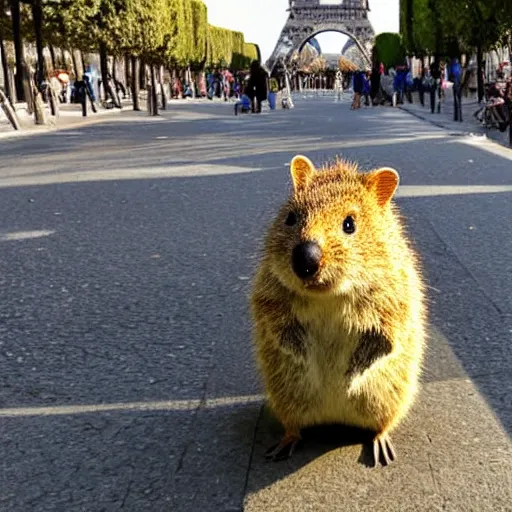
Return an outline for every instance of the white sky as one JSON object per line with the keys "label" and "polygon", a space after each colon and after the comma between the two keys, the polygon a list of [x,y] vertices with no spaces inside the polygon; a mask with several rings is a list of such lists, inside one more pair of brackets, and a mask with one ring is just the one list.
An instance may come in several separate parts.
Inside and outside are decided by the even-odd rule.
{"label": "white sky", "polygon": [[[209,22],[215,25],[243,32],[247,41],[259,44],[264,62],[273,50],[287,17],[288,0],[203,0],[207,6]],[[370,8],[369,18],[377,34],[383,32],[397,32],[399,28],[399,0],[369,0]],[[347,38],[339,33],[324,33],[316,37],[325,53],[339,53]],[[325,3],[339,3],[335,0],[325,0]]]}

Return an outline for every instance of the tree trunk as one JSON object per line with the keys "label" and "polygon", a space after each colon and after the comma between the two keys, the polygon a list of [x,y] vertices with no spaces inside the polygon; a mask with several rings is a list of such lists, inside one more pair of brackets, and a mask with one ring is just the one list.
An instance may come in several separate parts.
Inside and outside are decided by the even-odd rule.
{"label": "tree trunk", "polygon": [[74,76],[76,81],[80,79],[81,79],[81,75],[79,69],[78,70],[78,65],[76,57],[75,52],[72,48],[70,51],[70,52],[72,60]]}
{"label": "tree trunk", "polygon": [[151,115],[156,116],[158,116],[158,103],[156,83],[156,75],[155,66],[151,64],[150,68],[151,78],[151,102],[152,110]]}
{"label": "tree trunk", "polygon": [[113,56],[112,65],[112,77],[115,85],[116,79],[117,81],[116,63],[116,58],[117,57]]}
{"label": "tree trunk", "polygon": [[59,117],[59,112],[58,99],[57,94],[52,84],[50,83],[49,82],[48,88],[48,92],[47,93],[50,107],[51,115],[56,116],[54,117]]}
{"label": "tree trunk", "polygon": [[27,78],[25,81],[26,87],[28,91],[26,89],[26,93],[27,99],[30,95],[30,102],[32,105],[36,125],[43,125],[47,124],[46,108],[42,98],[42,93],[36,85],[32,76],[27,73]]}
{"label": "tree trunk", "polygon": [[161,93],[161,97],[162,109],[166,111],[167,103],[167,99],[164,84],[164,79],[163,66],[159,66],[159,77],[158,75],[159,80],[159,84]]}
{"label": "tree trunk", "polygon": [[84,55],[84,54],[80,49],[80,57],[82,69],[82,74],[83,76],[86,72],[86,65]]}
{"label": "tree trunk", "polygon": [[196,74],[194,71],[193,73],[190,67],[189,68],[190,81],[190,85],[192,96],[192,98],[195,99],[196,97]]}
{"label": "tree trunk", "polygon": [[124,57],[124,72],[125,76],[124,78],[125,82],[125,86],[128,93],[133,90],[132,80],[131,76],[132,78],[134,76],[133,69],[131,69],[131,62],[130,57],[126,54]]}
{"label": "tree trunk", "polygon": [[42,95],[40,91],[36,87],[34,90],[34,103],[35,125],[43,125],[47,124],[47,120],[44,103],[42,99]]}
{"label": "tree trunk", "polygon": [[137,57],[131,56],[131,85],[133,105],[133,111],[140,111],[140,97],[139,99],[140,91],[140,79],[139,81],[140,73],[140,62]]}
{"label": "tree trunk", "polygon": [[10,101],[0,88],[0,104],[2,107],[7,118],[10,122],[12,126],[15,130],[20,130],[21,128],[19,121],[14,110],[11,105]]}
{"label": "tree trunk", "polygon": [[484,86],[482,73],[483,55],[482,47],[478,45],[477,50],[477,73],[478,95],[478,102],[481,103],[484,97]]}
{"label": "tree trunk", "polygon": [[24,61],[22,63],[22,72],[23,92],[23,96],[27,104],[27,113],[30,115],[34,114],[35,104],[33,80],[33,74],[31,69],[29,65]]}
{"label": "tree trunk", "polygon": [[138,75],[139,85],[140,89],[146,89],[147,85],[146,74],[146,65],[144,61],[141,61],[139,68],[139,77]]}
{"label": "tree trunk", "polygon": [[116,108],[121,108],[119,100],[116,93],[112,88],[109,78],[108,65],[108,61],[107,48],[105,42],[100,42],[99,46],[100,62],[101,75],[102,79],[102,83],[104,94],[104,99],[107,100],[110,96]]}
{"label": "tree trunk", "polygon": [[10,76],[10,72],[8,64],[3,37],[3,33],[1,31],[1,24],[0,26],[0,59],[2,63],[2,67],[4,79],[5,91],[7,97],[12,104],[14,99],[11,97]]}
{"label": "tree trunk", "polygon": [[[100,69],[103,93],[103,99],[106,101],[110,95],[111,98],[112,96],[109,86],[108,73],[108,57],[106,44],[104,42],[100,42],[99,45]],[[101,91],[100,94],[101,97]]]}
{"label": "tree trunk", "polygon": [[[51,45],[49,45],[50,56],[51,56],[52,69],[54,72],[57,68],[56,56],[55,52],[55,48]],[[62,54],[62,64],[64,64],[64,60],[63,51]]]}
{"label": "tree trunk", "polygon": [[36,87],[40,88],[46,77],[46,68],[43,50],[43,39],[42,32],[43,14],[41,0],[33,0],[32,5],[32,12],[36,42],[37,58]]}
{"label": "tree trunk", "polygon": [[11,13],[13,36],[13,40],[15,48],[16,73],[15,80],[17,101],[21,103],[25,99],[23,79],[24,74],[23,71],[23,63],[24,59],[23,44],[21,36],[20,23],[20,0],[11,0]]}

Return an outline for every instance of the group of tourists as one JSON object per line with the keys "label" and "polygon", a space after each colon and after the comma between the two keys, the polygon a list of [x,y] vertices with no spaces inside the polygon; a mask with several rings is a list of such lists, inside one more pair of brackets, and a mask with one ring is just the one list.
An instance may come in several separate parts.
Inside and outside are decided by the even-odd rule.
{"label": "group of tourists", "polygon": [[207,81],[206,97],[211,100],[216,97],[222,98],[226,101],[233,98],[239,100],[245,97],[251,101],[250,108],[256,113],[261,112],[261,103],[267,99],[267,75],[257,60],[251,63],[249,72],[239,72],[235,74],[227,70],[215,70],[207,75],[206,81]]}
{"label": "group of tourists", "polygon": [[456,94],[460,95],[460,89],[464,80],[464,74],[458,59],[454,59],[445,67],[435,59],[429,66],[423,66],[418,77],[414,77],[411,69],[406,65],[400,65],[390,69],[386,72],[382,63],[372,69],[358,70],[353,73],[353,90],[354,94],[351,109],[357,109],[361,107],[361,99],[364,98],[364,106],[390,104],[394,106],[403,104],[405,98],[412,103],[412,91],[419,91],[420,104],[424,105],[425,93],[430,92],[432,112],[440,111],[440,102],[443,92],[443,81],[445,76],[454,83]]}
{"label": "group of tourists", "polygon": [[370,106],[369,96],[370,98],[370,83],[371,71],[367,69],[368,70],[358,70],[354,72],[353,77],[353,93],[354,91],[353,101],[351,107],[352,110],[359,109],[361,106],[361,98],[364,97],[365,101],[365,106]]}
{"label": "group of tourists", "polygon": [[354,94],[351,109],[355,110],[361,108],[361,99],[364,98],[364,105],[367,106],[373,105],[374,106],[380,103],[381,89],[381,76],[384,75],[384,66],[381,62],[379,65],[372,68],[359,69],[354,72],[352,80],[353,84],[353,90]]}
{"label": "group of tourists", "polygon": [[245,113],[250,112],[259,114],[262,110],[262,104],[268,97],[268,76],[267,74],[258,61],[254,60],[251,64],[249,74],[244,81],[239,100],[235,105],[235,116],[240,112]]}

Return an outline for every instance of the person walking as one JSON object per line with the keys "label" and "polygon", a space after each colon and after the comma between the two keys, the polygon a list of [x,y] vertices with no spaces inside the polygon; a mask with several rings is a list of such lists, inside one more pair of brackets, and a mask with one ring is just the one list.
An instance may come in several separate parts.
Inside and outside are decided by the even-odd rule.
{"label": "person walking", "polygon": [[426,79],[425,81],[426,75],[426,69],[424,65],[422,63],[420,75],[418,82],[417,81],[418,86],[417,86],[419,94],[420,103],[424,108],[425,104],[425,99]]}
{"label": "person walking", "polygon": [[363,78],[361,70],[357,70],[353,76],[353,88],[354,94],[353,101],[351,107],[352,110],[359,109],[360,107],[361,95],[363,92]]}
{"label": "person walking", "polygon": [[462,122],[462,117],[461,96],[462,98],[461,79],[462,71],[461,66],[457,58],[453,58],[450,64],[449,69],[448,78],[453,84],[454,110],[454,121]]}
{"label": "person walking", "polygon": [[376,66],[373,67],[370,78],[371,86],[370,91],[370,95],[372,102],[373,107],[378,103],[379,91],[380,93],[381,79],[380,66]]}
{"label": "person walking", "polygon": [[247,96],[251,99],[252,111],[254,113],[261,113],[262,107],[262,102],[266,100],[268,95],[267,78],[265,71],[261,68],[260,64],[256,59],[251,63],[250,70],[250,75],[247,87]]}
{"label": "person walking", "polygon": [[[434,113],[436,109],[436,102],[437,104],[437,112],[440,113],[440,109],[441,89],[441,67],[436,57],[430,66],[430,74],[432,81],[430,91],[430,98],[431,112]],[[437,97],[437,103],[436,100],[436,95]]]}
{"label": "person walking", "polygon": [[370,94],[370,71],[366,71],[366,72],[362,74],[363,86],[363,96],[364,94],[365,103],[364,103],[366,107],[370,106],[369,98]]}

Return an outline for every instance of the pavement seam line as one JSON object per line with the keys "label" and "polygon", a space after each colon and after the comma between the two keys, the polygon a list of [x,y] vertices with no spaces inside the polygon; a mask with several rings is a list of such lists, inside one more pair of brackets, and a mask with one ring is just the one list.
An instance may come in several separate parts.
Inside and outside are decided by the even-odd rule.
{"label": "pavement seam line", "polygon": [[[209,378],[205,382],[203,386],[203,395],[199,403],[195,409],[194,408],[192,423],[191,421],[190,431],[193,433],[195,430],[196,425],[198,420],[199,412],[205,406],[206,402],[207,387]],[[193,437],[191,437],[185,444],[181,452],[175,472],[175,476],[180,473],[183,467],[184,460],[189,448],[193,441]]]}
{"label": "pavement seam line", "polygon": [[253,438],[251,448],[244,486],[242,493],[242,500],[240,510],[242,512],[244,511],[244,504],[247,493],[247,490],[249,481],[249,477],[253,461],[255,448],[256,440],[257,433],[265,404],[263,402],[259,409],[257,420],[256,420],[253,434]]}

